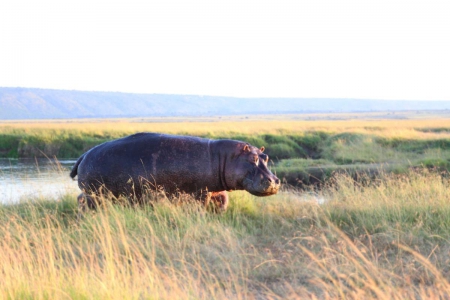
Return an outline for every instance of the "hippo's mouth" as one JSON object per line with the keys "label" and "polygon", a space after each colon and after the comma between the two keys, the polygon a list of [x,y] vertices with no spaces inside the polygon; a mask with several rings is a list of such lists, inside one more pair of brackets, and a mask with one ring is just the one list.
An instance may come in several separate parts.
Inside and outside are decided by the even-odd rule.
{"label": "hippo's mouth", "polygon": [[267,182],[265,186],[255,183],[253,180],[249,179],[245,179],[244,182],[244,189],[253,195],[261,197],[269,196],[278,193],[280,186],[280,184],[272,183],[271,182]]}
{"label": "hippo's mouth", "polygon": [[278,190],[279,189],[273,189],[272,191],[268,192],[263,192],[249,191],[247,191],[253,195],[261,197],[270,196],[276,194],[277,194]]}

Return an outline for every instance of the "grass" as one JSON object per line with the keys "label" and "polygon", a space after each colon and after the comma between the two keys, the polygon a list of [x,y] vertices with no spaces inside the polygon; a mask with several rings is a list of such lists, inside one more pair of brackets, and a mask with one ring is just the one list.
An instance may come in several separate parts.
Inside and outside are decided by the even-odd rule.
{"label": "grass", "polygon": [[[275,196],[264,198],[254,197],[245,192],[230,192],[230,207],[226,213],[219,215],[206,212],[194,202],[179,204],[163,199],[153,205],[135,208],[108,204],[96,212],[90,212],[77,224],[75,195],[67,195],[58,201],[42,200],[0,206],[0,274],[0,298],[16,299],[106,298],[111,299],[276,299],[299,298],[306,299],[329,298],[362,299],[379,298],[400,299],[423,298],[445,298],[450,296],[448,253],[450,246],[450,183],[448,178],[439,172],[422,169],[399,175],[384,174],[375,180],[369,179],[358,183],[346,174],[337,174],[320,191],[299,193],[294,190],[286,190]],[[327,199],[323,205],[317,204],[318,199]]]}
{"label": "grass", "polygon": [[304,188],[302,192],[287,187],[275,197],[257,198],[245,192],[231,192],[228,212],[219,215],[206,212],[193,201],[181,203],[162,198],[152,206],[132,207],[113,205],[106,198],[104,207],[96,212],[88,212],[80,222],[76,221],[76,195],[68,194],[58,199],[41,199],[0,206],[0,298],[11,299],[267,299],[372,299],[450,298],[450,272],[448,254],[450,250],[450,180],[447,172],[450,167],[450,125],[447,115],[398,114],[402,119],[387,119],[387,114],[373,114],[267,116],[179,119],[148,119],[21,121],[0,122],[0,157],[76,157],[96,144],[140,131],[147,131],[194,135],[212,138],[231,138],[247,141],[257,146],[265,146],[272,159],[271,168],[284,181]]}
{"label": "grass", "polygon": [[[370,119],[372,115],[367,115],[367,120],[351,119],[357,117],[349,115],[347,120],[321,120],[316,116],[317,121],[297,120],[296,116],[268,117],[254,117],[247,119],[208,119],[203,121],[201,118],[184,120],[158,119],[143,120],[139,119],[93,120],[27,121],[18,122],[12,121],[0,121],[0,155],[7,157],[17,156],[22,157],[37,155],[43,156],[40,150],[49,156],[66,157],[77,157],[87,149],[101,142],[117,138],[137,132],[145,131],[202,136],[212,138],[234,138],[248,141],[256,145],[274,149],[272,156],[279,159],[290,157],[313,157],[319,155],[329,147],[336,146],[340,139],[346,143],[354,140],[353,136],[364,137],[358,143],[365,145],[375,143],[388,148],[399,148],[403,151],[421,151],[427,148],[447,145],[450,137],[450,126],[446,118],[391,120]],[[369,157],[365,159],[377,159]],[[338,114],[330,116],[341,116]]]}
{"label": "grass", "polygon": [[34,121],[8,121],[0,122],[0,157],[46,157],[75,158],[97,144],[137,132],[147,131],[200,136],[208,138],[228,138],[246,141],[257,146],[266,146],[265,152],[272,158],[271,167],[285,182],[295,186],[325,183],[335,172],[343,172],[357,177],[356,173],[363,170],[371,176],[375,176],[381,171],[399,173],[406,173],[409,169],[420,167],[450,169],[450,132],[450,126],[447,115],[410,113],[395,114],[404,119],[389,119],[393,115],[378,113],[361,114],[305,115],[198,118],[194,119],[164,118],[141,119],[79,120]]}

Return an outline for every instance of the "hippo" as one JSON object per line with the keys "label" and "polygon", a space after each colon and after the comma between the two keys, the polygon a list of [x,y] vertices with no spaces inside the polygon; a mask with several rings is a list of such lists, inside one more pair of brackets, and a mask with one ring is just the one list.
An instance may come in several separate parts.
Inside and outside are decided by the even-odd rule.
{"label": "hippo", "polygon": [[245,190],[256,196],[269,196],[277,193],[280,188],[280,181],[267,167],[269,157],[264,152],[264,147],[258,148],[242,141],[226,139],[215,140],[189,136],[182,136],[154,133],[138,133],[101,144],[89,150],[80,157],[73,167],[70,174],[72,178],[78,177],[78,185],[82,192],[78,198],[78,205],[81,212],[87,208],[96,209],[96,202],[91,195],[98,196],[107,191],[111,193],[116,197],[124,196],[131,201],[140,201],[146,188],[161,189],[168,195],[182,192],[192,195],[206,206],[212,201],[219,211],[225,211],[228,204],[228,196],[227,191],[240,190]]}

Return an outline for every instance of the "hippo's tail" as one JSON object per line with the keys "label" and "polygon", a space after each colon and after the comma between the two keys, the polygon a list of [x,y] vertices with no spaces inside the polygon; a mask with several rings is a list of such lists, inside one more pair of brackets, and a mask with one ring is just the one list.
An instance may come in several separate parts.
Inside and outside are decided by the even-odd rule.
{"label": "hippo's tail", "polygon": [[83,159],[86,153],[79,157],[79,158],[73,167],[70,173],[70,177],[73,179],[77,176],[78,172],[78,167],[81,162]]}

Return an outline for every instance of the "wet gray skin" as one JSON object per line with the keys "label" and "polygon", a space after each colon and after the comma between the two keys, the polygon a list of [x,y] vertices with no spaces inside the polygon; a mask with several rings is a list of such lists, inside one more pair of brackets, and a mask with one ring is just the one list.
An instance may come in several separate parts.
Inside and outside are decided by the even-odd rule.
{"label": "wet gray skin", "polygon": [[196,137],[170,135],[154,133],[140,133],[104,143],[93,148],[81,156],[74,166],[70,174],[72,178],[78,175],[78,184],[83,193],[78,198],[79,206],[95,208],[95,204],[89,195],[98,195],[103,191],[107,190],[117,197],[124,196],[139,201],[145,188],[162,189],[168,194],[182,192],[194,195],[197,199],[207,203],[211,200],[215,202],[220,211],[224,211],[228,204],[228,196],[226,191],[239,190],[245,190],[256,196],[269,196],[277,193],[280,187],[280,181],[267,167],[269,157],[263,153],[264,148],[258,148],[242,141],[205,139]]}

